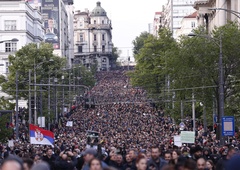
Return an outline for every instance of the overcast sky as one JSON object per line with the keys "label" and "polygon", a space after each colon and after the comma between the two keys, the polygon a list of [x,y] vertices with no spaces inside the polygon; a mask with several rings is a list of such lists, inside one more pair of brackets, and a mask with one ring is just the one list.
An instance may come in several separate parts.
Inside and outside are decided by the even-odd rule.
{"label": "overcast sky", "polygon": [[[119,1],[115,0],[100,0],[102,7],[106,10],[108,17],[112,20],[112,24],[113,30],[112,30],[114,46],[119,48],[122,51],[121,58],[127,59],[128,53],[132,61],[132,42],[140,33],[144,31],[148,31],[148,24],[153,22],[154,13],[162,10],[162,5],[166,5],[165,4],[167,0],[146,0],[148,1],[140,0],[123,0]],[[99,0],[74,0],[75,10],[83,10],[86,8],[90,10],[90,11],[96,7],[96,2]]]}

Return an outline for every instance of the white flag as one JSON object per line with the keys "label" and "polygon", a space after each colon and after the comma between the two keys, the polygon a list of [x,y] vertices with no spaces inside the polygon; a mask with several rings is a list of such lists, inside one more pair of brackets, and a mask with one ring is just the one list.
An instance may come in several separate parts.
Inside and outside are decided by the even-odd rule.
{"label": "white flag", "polygon": [[73,125],[73,121],[67,121],[66,126],[68,127],[72,127]]}

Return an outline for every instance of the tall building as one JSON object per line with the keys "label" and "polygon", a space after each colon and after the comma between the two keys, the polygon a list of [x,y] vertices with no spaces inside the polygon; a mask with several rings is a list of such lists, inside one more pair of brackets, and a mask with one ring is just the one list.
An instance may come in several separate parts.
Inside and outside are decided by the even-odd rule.
{"label": "tall building", "polygon": [[67,57],[68,63],[68,67],[71,68],[74,63],[74,40],[73,42],[74,36],[74,29],[73,25],[74,15],[74,11],[73,0],[63,0],[63,2],[64,2],[68,17],[68,53]]}
{"label": "tall building", "polygon": [[[8,66],[9,64],[8,59],[8,55],[14,53],[18,50],[24,46],[29,43],[38,43],[43,41],[44,37],[44,30],[43,26],[41,13],[37,10],[32,8],[29,4],[24,1],[15,0],[9,1],[5,0],[5,1],[1,0],[0,3],[0,60],[0,74],[6,75],[8,72]],[[5,41],[7,40],[11,40],[16,39],[19,41]]]}
{"label": "tall building", "polygon": [[[181,23],[183,18],[195,12],[195,9],[193,8],[194,2],[197,0],[168,0],[166,7],[165,5],[164,14],[164,26],[170,28],[170,29],[173,33],[173,37],[176,38],[176,31],[181,28]],[[205,1],[207,0],[202,0]]]}
{"label": "tall building", "polygon": [[64,57],[66,58],[68,62],[68,66],[72,65],[72,55],[71,51],[73,51],[73,43],[72,45],[71,41],[73,38],[73,26],[70,24],[73,24],[71,17],[73,17],[74,16],[70,13],[73,12],[73,6],[72,8],[73,0],[27,0],[30,5],[37,9],[42,13],[45,31],[44,41],[53,44],[54,52],[54,54],[58,55],[60,57]]}
{"label": "tall building", "polygon": [[90,13],[87,9],[84,11],[76,11],[74,17],[74,39],[75,47],[74,54],[75,60],[89,68],[93,67],[95,65],[97,66],[97,70],[108,70],[113,66],[112,53],[113,44],[112,41],[112,29],[111,20],[107,16],[106,11],[101,7],[101,3],[98,1],[96,6]]}
{"label": "tall building", "polygon": [[195,28],[198,27],[197,16],[197,11],[196,11],[190,15],[184,17],[181,22],[181,25],[180,30],[179,28],[176,32],[176,37],[178,37],[178,38],[182,35],[187,35],[192,32],[193,29],[197,29]]}
{"label": "tall building", "polygon": [[[239,14],[240,8],[240,0],[196,0],[194,4],[194,7],[197,11],[198,24],[202,26],[205,26],[206,29],[210,31],[216,26],[222,26],[226,24],[228,20],[229,21],[240,21],[240,19],[236,16],[240,16]],[[211,8],[220,8],[224,10],[211,10]],[[236,15],[233,14],[234,12],[235,11],[238,13],[235,13]]]}
{"label": "tall building", "polygon": [[163,13],[161,12],[155,12],[153,24],[153,31],[152,31],[154,36],[158,36],[158,32],[159,30],[163,25]]}

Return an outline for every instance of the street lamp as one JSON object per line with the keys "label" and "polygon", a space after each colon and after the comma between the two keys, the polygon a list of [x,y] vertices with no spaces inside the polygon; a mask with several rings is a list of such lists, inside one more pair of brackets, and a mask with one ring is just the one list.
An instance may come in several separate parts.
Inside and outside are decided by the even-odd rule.
{"label": "street lamp", "polygon": [[[219,82],[218,80],[219,88],[218,94],[219,96],[218,104],[219,110],[218,117],[219,129],[220,135],[219,133],[220,140],[220,144],[223,145],[224,143],[224,141],[222,133],[222,118],[224,115],[224,83],[223,76],[224,78],[223,71],[223,60],[222,43],[222,36],[220,33],[219,39],[214,38],[210,37],[203,36],[201,35],[197,35],[193,33],[191,33],[187,35],[190,36],[196,36],[205,38],[209,38],[215,41],[212,41],[219,46],[219,66],[218,64],[219,72]],[[218,44],[216,41],[216,40],[220,42]]]}
{"label": "street lamp", "polygon": [[12,42],[16,42],[20,41],[16,38],[14,38],[10,40],[6,40],[0,41],[0,43],[11,41]]}
{"label": "street lamp", "polygon": [[233,10],[222,8],[210,8],[207,10],[222,10],[230,13],[234,15],[238,18],[240,19],[240,12],[238,12]]}

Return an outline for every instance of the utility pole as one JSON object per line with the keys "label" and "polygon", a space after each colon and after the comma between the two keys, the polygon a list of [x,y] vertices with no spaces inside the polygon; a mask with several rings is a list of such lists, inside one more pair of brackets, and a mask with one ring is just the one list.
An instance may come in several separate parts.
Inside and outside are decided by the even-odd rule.
{"label": "utility pole", "polygon": [[181,121],[183,121],[184,112],[182,111],[184,110],[183,105],[183,101],[181,99]]}
{"label": "utility pole", "polygon": [[35,83],[34,88],[34,124],[37,125],[37,106],[36,108],[37,102],[37,98],[36,83],[36,65],[35,61],[36,62],[34,57],[34,85]]}
{"label": "utility pole", "polygon": [[18,71],[16,71],[16,137],[18,140],[19,136],[19,125],[18,110]]}
{"label": "utility pole", "polygon": [[[62,115],[64,115],[64,87],[62,87]],[[62,76],[62,83],[63,85],[64,77],[64,76]]]}
{"label": "utility pole", "polygon": [[48,130],[50,130],[50,104],[51,106],[50,99],[50,89],[51,91],[50,86],[50,76],[49,74],[48,82],[49,86],[48,84]]}
{"label": "utility pole", "polygon": [[29,104],[29,124],[33,123],[32,122],[32,118],[31,107],[31,69],[29,69],[29,102],[28,100]]}
{"label": "utility pole", "polygon": [[195,117],[195,100],[194,93],[192,93],[192,115],[193,127],[193,131],[195,134],[196,130]]}
{"label": "utility pole", "polygon": [[[55,119],[56,123],[58,123],[58,117],[57,104],[57,86],[54,87],[55,93],[55,104],[54,108],[55,112],[55,117],[56,121]],[[57,82],[57,78],[54,78],[54,84],[58,83]]]}
{"label": "utility pole", "polygon": [[39,107],[40,107],[41,123],[41,127],[43,127],[42,124],[43,123],[42,120],[43,116],[42,103],[42,86],[40,86],[40,103],[39,101],[40,105]]}

